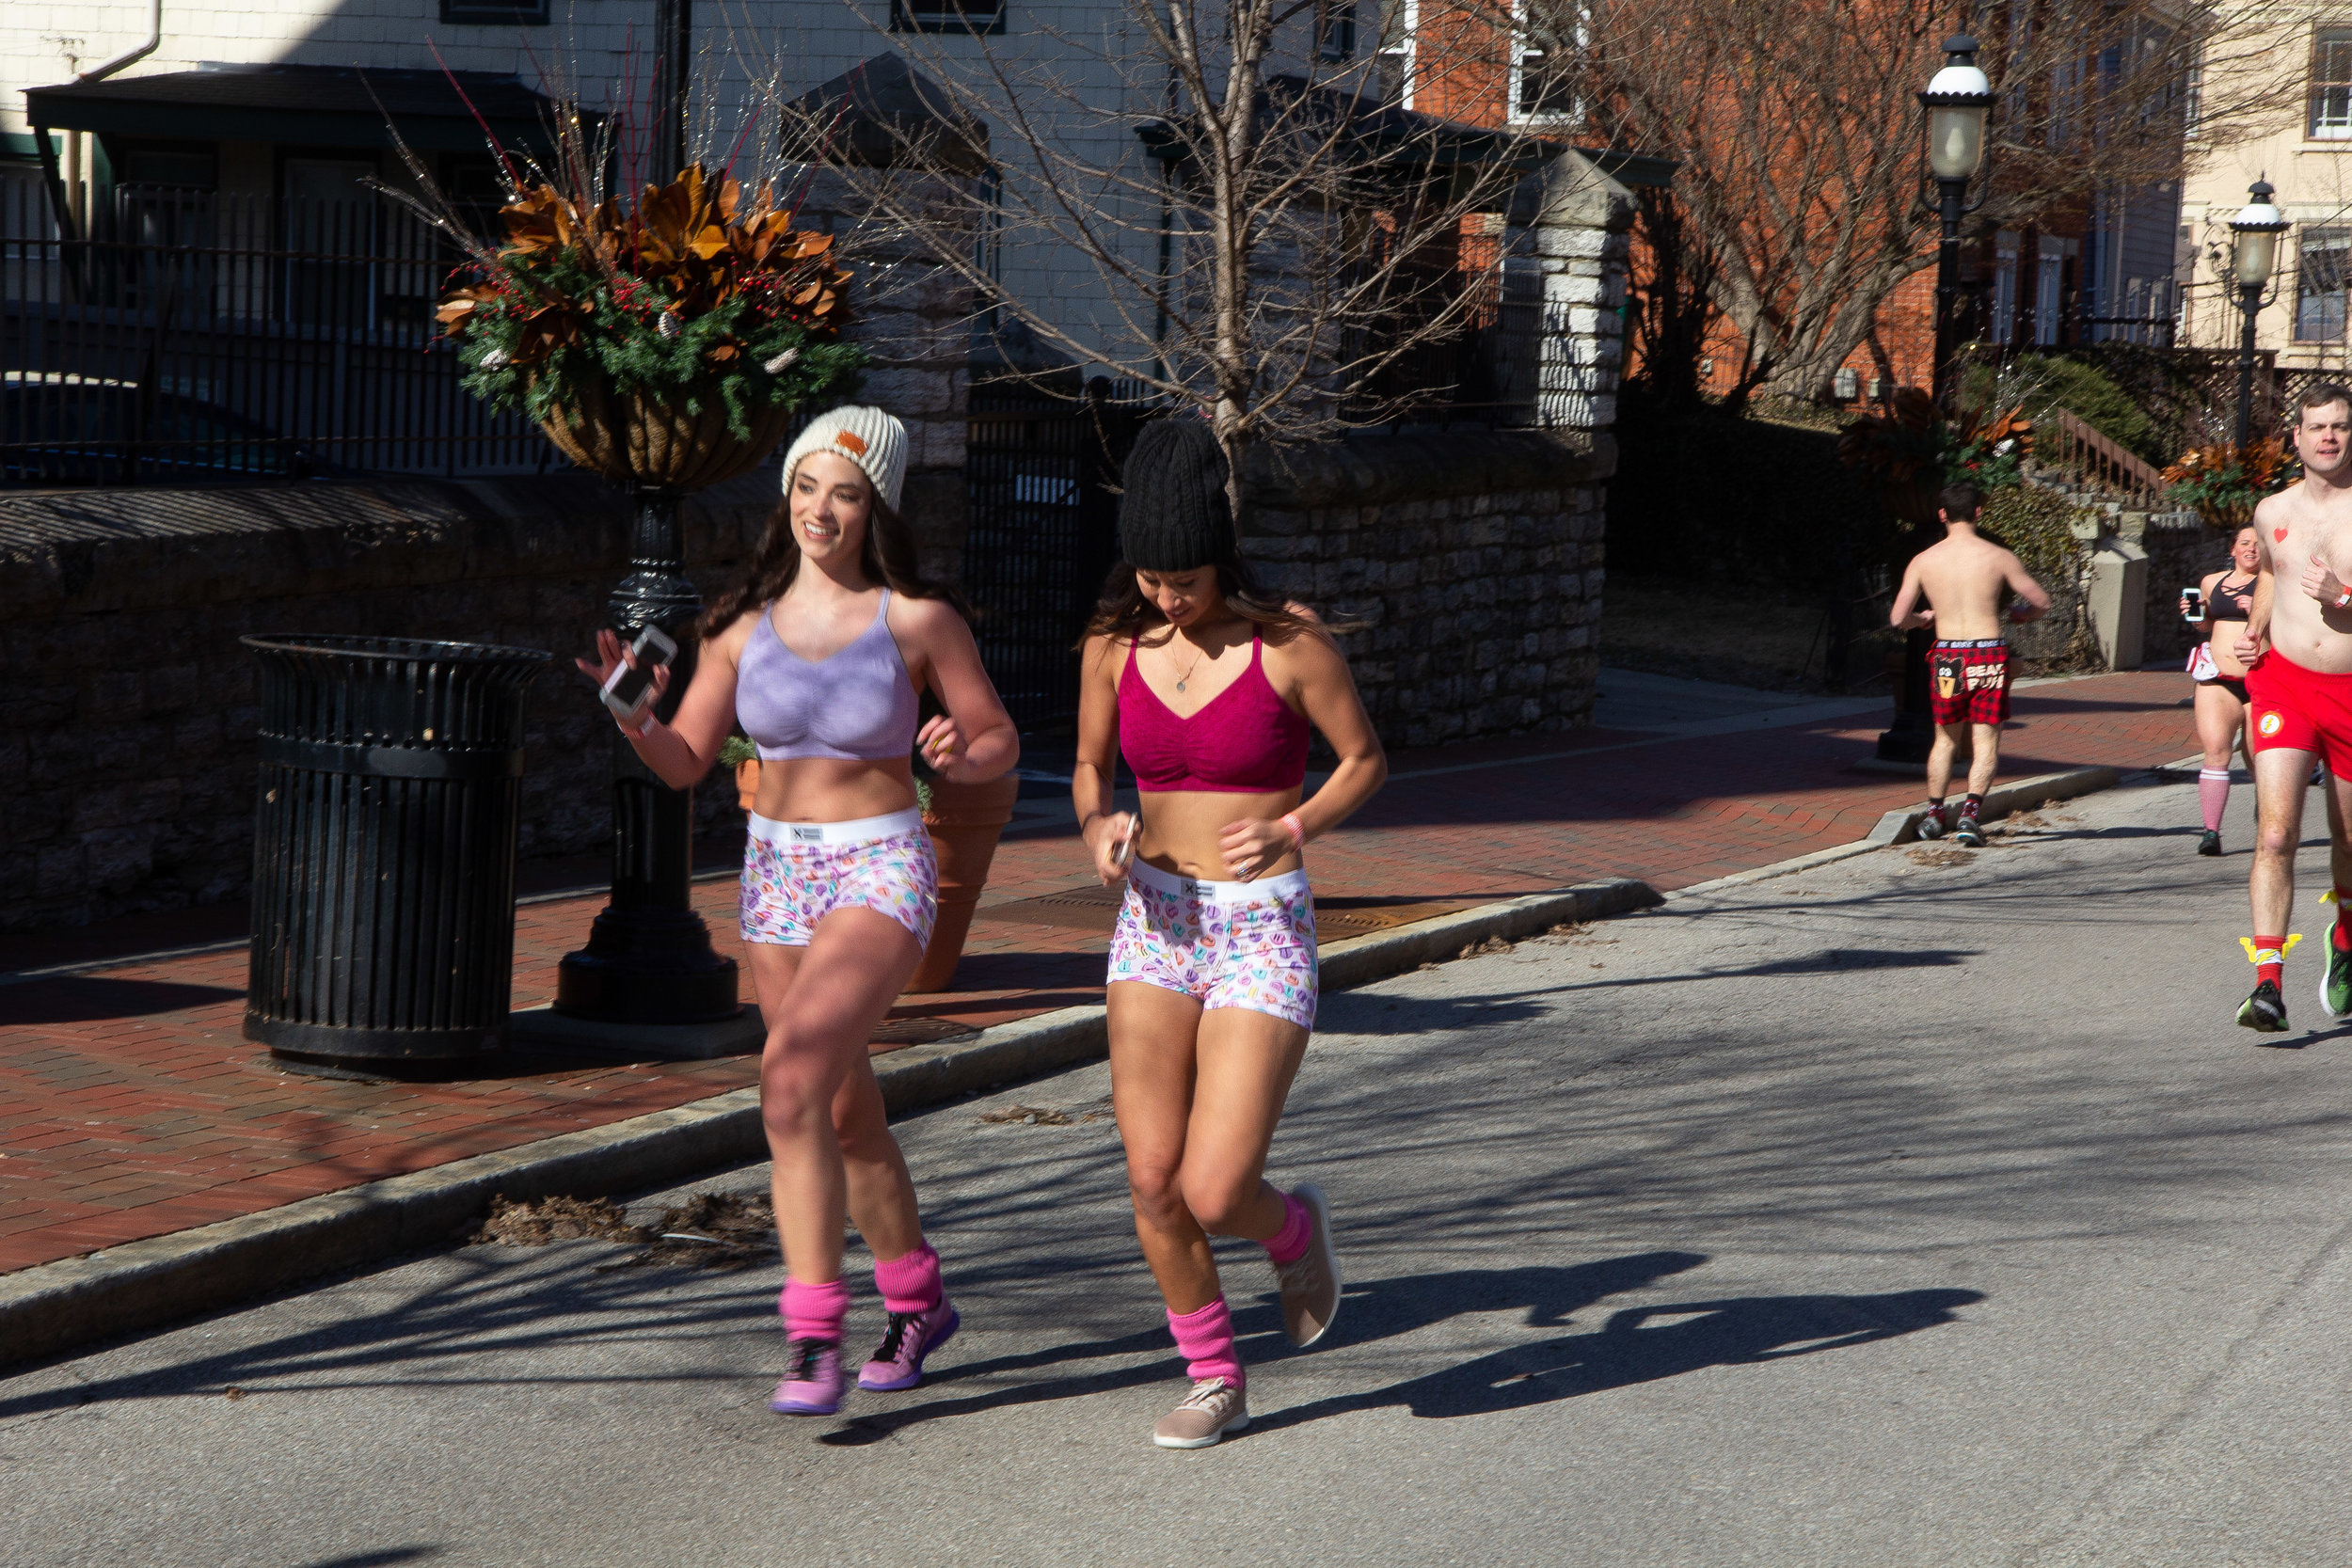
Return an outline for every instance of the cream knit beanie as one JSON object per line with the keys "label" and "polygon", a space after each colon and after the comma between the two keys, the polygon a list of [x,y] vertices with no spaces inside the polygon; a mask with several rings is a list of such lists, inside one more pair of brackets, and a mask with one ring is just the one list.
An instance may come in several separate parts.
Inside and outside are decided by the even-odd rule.
{"label": "cream knit beanie", "polygon": [[788,448],[783,468],[783,487],[788,495],[796,468],[803,457],[818,451],[833,452],[857,465],[868,478],[883,506],[898,511],[907,462],[907,430],[898,419],[871,405],[844,405],[818,417]]}

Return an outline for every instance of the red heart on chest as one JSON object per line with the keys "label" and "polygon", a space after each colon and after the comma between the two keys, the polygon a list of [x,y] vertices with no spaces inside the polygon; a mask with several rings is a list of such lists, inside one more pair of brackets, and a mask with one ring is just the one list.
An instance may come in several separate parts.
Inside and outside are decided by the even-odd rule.
{"label": "red heart on chest", "polygon": [[2288,530],[2282,527],[2273,529],[2274,543],[2282,544],[2287,536]]}

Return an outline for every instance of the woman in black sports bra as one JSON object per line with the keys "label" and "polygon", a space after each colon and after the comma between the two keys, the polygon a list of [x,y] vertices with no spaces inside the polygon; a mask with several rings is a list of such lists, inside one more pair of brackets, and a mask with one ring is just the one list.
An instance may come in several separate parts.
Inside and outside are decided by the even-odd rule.
{"label": "woman in black sports bra", "polygon": [[2247,717],[2246,670],[2233,649],[2250,614],[2259,556],[2256,531],[2249,525],[2234,535],[2228,567],[2206,575],[2200,582],[2203,604],[2201,619],[2191,615],[2192,602],[2186,590],[2182,596],[2183,617],[2207,633],[2192,653],[2187,666],[2195,683],[2195,720],[2203,755],[2198,786],[2205,829],[2197,852],[2213,857],[2222,853],[2219,829],[2231,787],[2231,754],[2242,736]]}

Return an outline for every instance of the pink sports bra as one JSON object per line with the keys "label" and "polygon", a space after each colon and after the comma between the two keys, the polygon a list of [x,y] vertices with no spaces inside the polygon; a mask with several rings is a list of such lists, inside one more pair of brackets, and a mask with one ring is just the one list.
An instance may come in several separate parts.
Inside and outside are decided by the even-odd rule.
{"label": "pink sports bra", "polygon": [[1249,669],[1189,718],[1177,716],[1139,674],[1132,643],[1119,690],[1120,748],[1142,792],[1193,791],[1267,793],[1299,788],[1304,784],[1310,724],[1274,691],[1263,670],[1263,639],[1254,636]]}

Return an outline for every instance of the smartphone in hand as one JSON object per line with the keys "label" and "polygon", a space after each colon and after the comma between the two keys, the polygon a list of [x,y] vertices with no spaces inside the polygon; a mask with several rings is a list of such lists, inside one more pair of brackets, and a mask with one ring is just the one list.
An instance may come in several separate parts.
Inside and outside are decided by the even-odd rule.
{"label": "smartphone in hand", "polygon": [[646,626],[628,646],[635,662],[622,661],[606,680],[600,691],[601,700],[618,719],[635,721],[653,699],[655,669],[670,664],[677,650],[675,642],[657,626]]}
{"label": "smartphone in hand", "polygon": [[2201,623],[2206,618],[2201,591],[2194,586],[2183,589],[2182,596],[2185,606],[2182,619],[2193,623]]}

